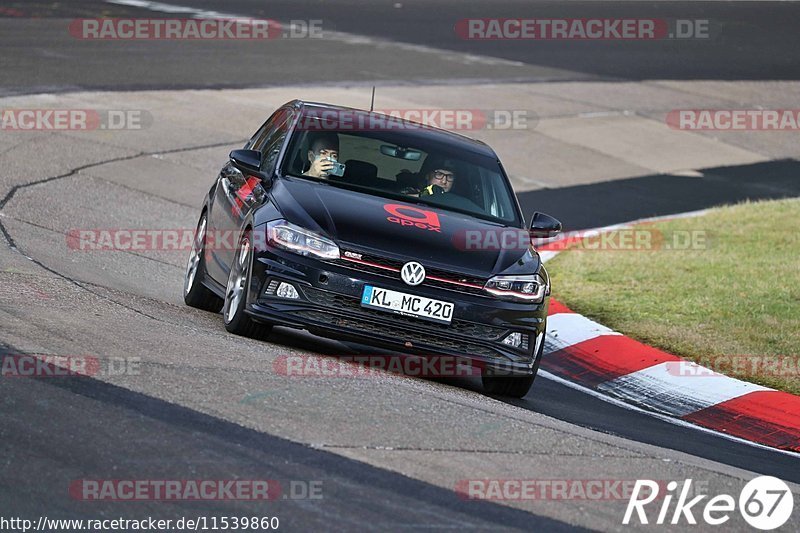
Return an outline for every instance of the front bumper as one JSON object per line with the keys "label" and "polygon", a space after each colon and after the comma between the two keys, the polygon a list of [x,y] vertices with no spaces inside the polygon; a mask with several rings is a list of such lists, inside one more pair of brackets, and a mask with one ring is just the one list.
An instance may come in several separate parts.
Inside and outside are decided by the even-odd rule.
{"label": "front bumper", "polygon": [[[407,286],[393,272],[381,275],[290,253],[272,248],[257,252],[254,260],[246,310],[255,319],[278,325],[304,329],[323,336],[349,340],[415,355],[449,355],[467,358],[494,371],[525,375],[535,372],[535,354],[543,339],[547,310],[547,299],[541,304],[521,304],[422,284],[416,287]],[[360,306],[363,287],[367,284],[454,303],[453,318],[451,324],[442,324]],[[282,298],[265,292],[273,281],[292,283],[299,294],[299,299]],[[519,331],[527,341],[524,348],[514,348],[501,342],[507,335]]]}

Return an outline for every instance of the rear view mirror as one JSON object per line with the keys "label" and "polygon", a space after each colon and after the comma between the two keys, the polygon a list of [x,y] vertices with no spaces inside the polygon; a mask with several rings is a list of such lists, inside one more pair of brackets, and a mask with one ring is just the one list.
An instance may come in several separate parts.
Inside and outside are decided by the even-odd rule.
{"label": "rear view mirror", "polygon": [[562,225],[560,221],[553,217],[544,213],[538,212],[534,212],[531,221],[529,231],[532,237],[547,238],[555,237],[562,229]]}
{"label": "rear view mirror", "polygon": [[382,154],[392,157],[412,161],[418,161],[423,154],[419,151],[391,145],[381,145],[380,150]]}

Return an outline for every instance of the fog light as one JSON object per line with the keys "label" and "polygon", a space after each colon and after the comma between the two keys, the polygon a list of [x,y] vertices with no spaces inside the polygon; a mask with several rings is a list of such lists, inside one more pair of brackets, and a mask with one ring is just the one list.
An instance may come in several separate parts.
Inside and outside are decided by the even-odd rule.
{"label": "fog light", "polygon": [[519,348],[522,345],[523,337],[522,333],[518,332],[514,332],[505,337],[502,342],[507,345],[511,346],[515,348]]}
{"label": "fog light", "polygon": [[276,280],[271,280],[267,287],[266,287],[264,291],[264,295],[274,295],[277,288],[279,282]]}
{"label": "fog light", "polygon": [[285,298],[294,299],[298,299],[299,297],[298,293],[293,285],[285,282],[281,282],[278,287],[276,293],[278,297]]}

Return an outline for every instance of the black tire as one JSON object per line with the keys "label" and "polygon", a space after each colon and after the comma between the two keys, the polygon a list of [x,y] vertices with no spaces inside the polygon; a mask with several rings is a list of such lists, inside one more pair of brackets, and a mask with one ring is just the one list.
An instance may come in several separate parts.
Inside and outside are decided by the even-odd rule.
{"label": "black tire", "polygon": [[237,335],[264,340],[272,329],[272,325],[255,322],[245,312],[248,288],[250,283],[252,262],[252,247],[249,229],[241,237],[235,258],[230,270],[223,306],[223,317],[226,330]]}
{"label": "black tire", "polygon": [[[482,376],[482,383],[485,391],[491,394],[510,397],[520,399],[526,396],[530,390],[534,382],[537,375],[543,352],[544,342],[542,342],[536,355],[532,374],[523,376],[507,376],[493,375],[484,373]],[[546,323],[544,329],[546,332]]]}
{"label": "black tire", "polygon": [[488,393],[501,396],[506,396],[516,398],[522,398],[526,396],[530,390],[534,382],[535,374],[525,376],[483,376],[482,380],[484,388]]}
{"label": "black tire", "polygon": [[223,305],[223,300],[201,283],[205,275],[205,253],[207,218],[207,213],[204,211],[199,219],[185,273],[183,294],[186,305],[196,308],[216,313],[220,311]]}

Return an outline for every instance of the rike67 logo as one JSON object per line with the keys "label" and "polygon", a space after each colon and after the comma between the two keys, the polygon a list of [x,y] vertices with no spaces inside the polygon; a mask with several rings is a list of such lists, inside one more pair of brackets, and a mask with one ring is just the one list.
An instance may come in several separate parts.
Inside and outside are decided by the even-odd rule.
{"label": "rike67 logo", "polygon": [[[693,525],[698,523],[695,513],[702,517],[705,523],[714,526],[725,524],[736,510],[737,502],[732,495],[722,494],[712,497],[702,506],[701,502],[709,496],[703,494],[690,498],[692,480],[687,478],[680,489],[678,482],[672,481],[667,484],[665,494],[660,494],[660,484],[651,480],[637,480],[627,506],[622,523],[627,526],[635,516],[640,524],[649,524],[654,515],[649,515],[645,507],[658,500],[660,504],[655,524],[662,525],[669,523],[674,525],[682,523]],[[738,496],[738,511],[746,522],[754,528],[761,530],[773,530],[785,524],[793,513],[793,495],[788,485],[780,479],[769,476],[760,476],[748,482]],[[676,500],[675,507],[671,508],[672,501]]]}

